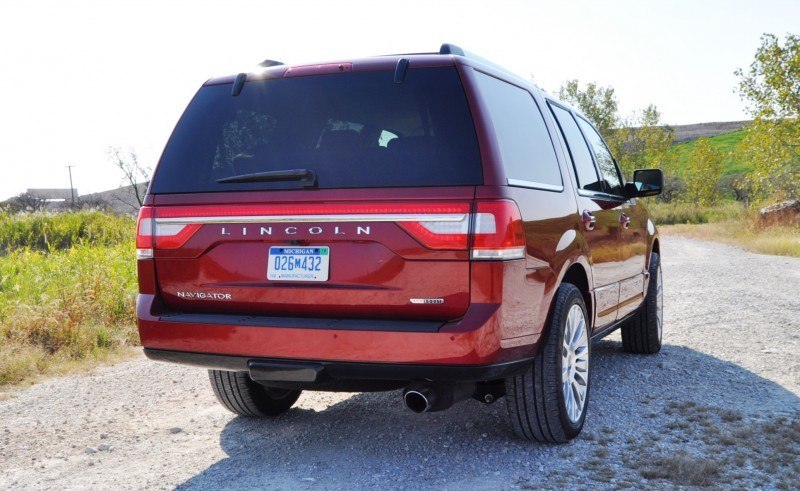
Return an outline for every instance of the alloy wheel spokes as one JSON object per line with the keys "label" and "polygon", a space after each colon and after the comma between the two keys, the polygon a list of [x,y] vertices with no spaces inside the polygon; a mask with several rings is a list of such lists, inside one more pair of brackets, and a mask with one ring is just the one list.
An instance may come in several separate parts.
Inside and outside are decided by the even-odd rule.
{"label": "alloy wheel spokes", "polygon": [[567,415],[573,423],[577,423],[580,419],[585,408],[589,373],[589,343],[587,325],[583,309],[578,305],[573,305],[568,313],[564,329],[564,336],[562,348],[562,388]]}

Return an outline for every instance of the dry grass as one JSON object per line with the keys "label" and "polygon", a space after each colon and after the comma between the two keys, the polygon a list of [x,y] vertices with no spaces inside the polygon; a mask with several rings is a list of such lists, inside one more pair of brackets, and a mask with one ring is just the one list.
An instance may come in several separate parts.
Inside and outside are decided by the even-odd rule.
{"label": "dry grass", "polygon": [[122,346],[112,349],[99,349],[86,356],[76,358],[63,353],[49,354],[44,349],[16,344],[6,344],[0,347],[0,359],[4,360],[1,368],[10,381],[0,385],[0,401],[13,396],[14,392],[23,387],[34,384],[46,377],[61,376],[89,371],[99,366],[113,364],[133,357],[141,353],[138,348],[131,346]]}
{"label": "dry grass", "polygon": [[723,463],[713,459],[700,459],[680,450],[677,454],[655,458],[651,464],[644,467],[639,473],[646,479],[665,479],[679,485],[702,486],[710,486],[718,484],[718,479],[723,469]]}
{"label": "dry grass", "polygon": [[[136,343],[134,307],[136,292],[136,276],[133,244],[129,233],[133,227],[132,219],[99,216],[95,213],[68,213],[56,216],[2,215],[2,230],[14,230],[13,241],[8,236],[0,249],[0,387],[22,383],[47,375],[63,373],[112,359],[119,350]],[[47,231],[46,248],[32,231]]]}
{"label": "dry grass", "polygon": [[721,242],[735,245],[752,252],[773,255],[800,257],[800,227],[772,227],[764,229],[760,229],[747,222],[739,220],[730,220],[722,222],[690,225],[673,225],[660,227],[661,233],[665,235],[674,235]]}
{"label": "dry grass", "polygon": [[[769,420],[749,420],[738,412],[721,408],[701,406],[691,401],[671,401],[664,407],[664,414],[672,417],[659,431],[645,434],[636,444],[628,445],[622,459],[629,467],[635,470],[645,479],[668,481],[671,485],[704,487],[709,486],[719,486],[753,478],[757,486],[785,489],[800,489],[800,412],[793,417],[779,416]],[[681,450],[674,452],[686,441],[694,441],[692,454]],[[760,471],[760,477],[753,477],[751,472],[742,472],[749,466]],[[668,441],[673,443],[665,448],[659,441]]]}
{"label": "dry grass", "polygon": [[675,204],[655,203],[648,206],[652,216],[661,233],[667,235],[675,235],[727,243],[735,245],[749,251],[764,254],[800,257],[800,224],[788,226],[763,226],[758,222],[756,208],[747,208],[736,202],[728,202],[712,207],[702,207],[684,203]]}
{"label": "dry grass", "polygon": [[647,208],[655,224],[660,226],[680,224],[702,224],[753,217],[753,210],[747,208],[743,204],[731,201],[726,201],[713,206],[702,206],[692,203],[671,203],[651,202],[647,204]]}

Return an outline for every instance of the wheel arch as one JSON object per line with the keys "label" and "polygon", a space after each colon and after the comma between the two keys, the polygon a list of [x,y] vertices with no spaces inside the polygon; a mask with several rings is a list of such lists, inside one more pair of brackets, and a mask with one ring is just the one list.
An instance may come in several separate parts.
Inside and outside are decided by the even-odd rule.
{"label": "wheel arch", "polygon": [[660,247],[660,238],[656,235],[653,239],[650,246],[646,259],[645,271],[649,271],[652,253],[655,253],[661,256]]}
{"label": "wheel arch", "polygon": [[592,293],[592,281],[590,272],[591,270],[586,260],[582,256],[570,262],[564,269],[558,282],[558,288],[564,283],[569,283],[578,288],[582,295],[587,309],[587,316],[590,324],[593,325],[594,311],[594,301]]}

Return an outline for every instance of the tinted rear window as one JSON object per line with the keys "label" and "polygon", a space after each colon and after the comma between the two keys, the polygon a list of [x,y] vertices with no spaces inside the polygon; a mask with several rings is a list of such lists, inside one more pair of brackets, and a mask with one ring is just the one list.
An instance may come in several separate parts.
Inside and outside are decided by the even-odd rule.
{"label": "tinted rear window", "polygon": [[526,90],[480,72],[476,72],[476,81],[486,101],[489,114],[493,124],[507,178],[525,181],[531,184],[541,184],[561,188],[562,182],[559,165],[555,151],[543,118],[531,94]]}
{"label": "tinted rear window", "polygon": [[465,95],[455,68],[410,68],[402,84],[394,84],[391,71],[349,73],[265,80],[247,82],[239,96],[232,97],[230,84],[203,87],[189,105],[169,140],[154,176],[151,193],[211,192],[237,190],[299,189],[299,182],[219,183],[218,179],[239,175],[291,169],[308,169],[317,173],[319,188],[473,185],[482,184],[482,169],[475,132]]}

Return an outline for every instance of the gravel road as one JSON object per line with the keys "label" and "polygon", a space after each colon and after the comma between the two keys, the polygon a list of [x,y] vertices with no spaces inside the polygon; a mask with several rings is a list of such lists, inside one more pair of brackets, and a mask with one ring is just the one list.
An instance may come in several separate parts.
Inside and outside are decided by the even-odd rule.
{"label": "gravel road", "polygon": [[618,333],[595,345],[593,384],[587,423],[582,436],[568,445],[550,446],[520,442],[511,436],[503,400],[489,406],[470,400],[442,413],[416,415],[403,408],[399,393],[355,394],[304,393],[292,411],[270,422],[233,417],[215,402],[204,370],[150,362],[141,357],[86,374],[48,380],[0,400],[0,488],[158,488],[209,489],[228,488],[329,489],[375,487],[468,489],[497,488],[607,488],[699,486],[800,489],[800,259],[755,255],[730,246],[667,236],[662,246],[666,296],[665,347],[657,356],[639,356],[623,353]]}

